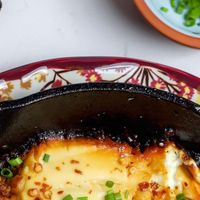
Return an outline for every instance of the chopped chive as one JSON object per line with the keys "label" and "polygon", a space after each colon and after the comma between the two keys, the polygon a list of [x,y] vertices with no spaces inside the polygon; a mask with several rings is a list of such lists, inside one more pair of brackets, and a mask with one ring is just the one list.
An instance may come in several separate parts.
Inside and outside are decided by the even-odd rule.
{"label": "chopped chive", "polygon": [[61,200],[73,200],[73,198],[70,194],[66,196]]}
{"label": "chopped chive", "polygon": [[122,197],[120,192],[116,193],[114,193],[115,200],[122,200]]}
{"label": "chopped chive", "polygon": [[174,11],[179,14],[183,14],[182,15],[184,19],[183,25],[190,27],[196,25],[194,24],[198,25],[198,23],[197,23],[200,18],[200,0],[169,0],[170,2],[170,4]]}
{"label": "chopped chive", "polygon": [[171,7],[174,8],[176,7],[176,4],[175,0],[170,0]]}
{"label": "chopped chive", "polygon": [[191,9],[190,11],[188,11],[187,15],[189,18],[198,19],[196,18],[200,17],[200,8],[193,8],[195,9]]}
{"label": "chopped chive", "polygon": [[181,3],[179,3],[176,9],[176,11],[178,14],[182,14],[185,8],[185,6]]}
{"label": "chopped chive", "polygon": [[49,161],[50,155],[48,154],[44,154],[43,159],[43,161],[47,163]]}
{"label": "chopped chive", "polygon": [[108,189],[107,194],[109,194],[113,193],[114,195],[114,191],[113,190],[109,190]]}
{"label": "chopped chive", "polygon": [[124,194],[125,199],[128,199],[129,193],[129,191],[127,189]]}
{"label": "chopped chive", "polygon": [[8,163],[13,167],[15,167],[20,165],[24,162],[23,161],[20,157],[17,157],[17,158],[9,160]]}
{"label": "chopped chive", "polygon": [[88,200],[88,197],[78,197],[77,200]]}
{"label": "chopped chive", "polygon": [[161,7],[160,10],[164,12],[168,12],[168,8],[164,7]]}
{"label": "chopped chive", "polygon": [[107,194],[104,199],[107,200],[115,200],[115,197],[113,192],[111,193],[107,193]]}
{"label": "chopped chive", "polygon": [[184,194],[182,193],[181,193],[176,196],[176,200],[186,200],[186,198]]}
{"label": "chopped chive", "polygon": [[112,188],[114,184],[114,182],[112,181],[106,181],[106,184],[105,184],[108,188]]}
{"label": "chopped chive", "polygon": [[190,18],[190,19],[185,20],[184,25],[190,27],[190,26],[194,26],[195,24],[195,19]]}
{"label": "chopped chive", "polygon": [[70,194],[66,196],[61,200],[73,200],[73,198]]}
{"label": "chopped chive", "polygon": [[4,177],[8,178],[12,178],[13,176],[13,174],[11,170],[7,168],[4,168],[2,169],[0,174]]}

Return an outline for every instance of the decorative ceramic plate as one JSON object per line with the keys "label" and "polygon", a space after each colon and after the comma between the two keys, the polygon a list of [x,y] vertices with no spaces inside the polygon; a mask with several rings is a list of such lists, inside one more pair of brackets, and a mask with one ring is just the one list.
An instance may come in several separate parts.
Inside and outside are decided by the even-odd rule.
{"label": "decorative ceramic plate", "polygon": [[[170,4],[170,0],[162,1],[164,0],[134,0],[135,3],[138,8],[142,14],[152,26],[153,26],[159,31],[166,36],[182,44],[197,48],[200,48],[200,28],[199,23],[193,26],[188,27],[184,25],[184,19],[183,15],[177,14],[173,9]],[[161,8],[166,8],[168,12],[163,12]]]}
{"label": "decorative ceramic plate", "polygon": [[162,65],[134,59],[122,58],[100,57],[82,57],[78,58],[64,58],[42,61],[20,67],[15,69],[0,73],[0,100],[3,101],[21,98],[40,91],[71,84],[95,82],[116,82],[134,84],[146,86],[170,92],[200,104],[200,79],[196,77],[179,70]]}

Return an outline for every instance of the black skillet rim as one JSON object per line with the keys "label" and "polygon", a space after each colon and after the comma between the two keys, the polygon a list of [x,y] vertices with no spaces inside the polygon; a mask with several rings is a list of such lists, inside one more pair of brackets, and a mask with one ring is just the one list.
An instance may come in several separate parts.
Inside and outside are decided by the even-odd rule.
{"label": "black skillet rim", "polygon": [[43,100],[51,98],[72,93],[84,92],[89,91],[117,91],[133,93],[145,95],[173,103],[190,110],[199,115],[200,115],[200,105],[197,104],[191,101],[184,98],[168,92],[153,88],[137,85],[121,83],[84,83],[80,84],[74,84],[48,90],[36,93],[26,97],[19,99],[9,101],[1,102],[0,103],[0,111],[6,110],[23,107]]}

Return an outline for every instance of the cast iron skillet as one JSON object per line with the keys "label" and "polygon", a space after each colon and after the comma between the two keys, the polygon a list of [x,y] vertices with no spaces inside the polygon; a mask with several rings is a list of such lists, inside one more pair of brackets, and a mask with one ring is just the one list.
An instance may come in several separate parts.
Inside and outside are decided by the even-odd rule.
{"label": "cast iron skillet", "polygon": [[156,143],[160,144],[167,139],[174,140],[179,146],[183,145],[185,149],[195,160],[199,165],[200,161],[200,136],[200,106],[178,96],[162,91],[141,86],[116,83],[92,83],[88,84],[83,84],[71,85],[35,94],[19,100],[4,102],[0,103],[0,162],[3,166],[5,160],[17,154],[22,153],[33,145],[45,139],[55,137],[69,138],[80,137],[93,137],[103,139],[108,137],[119,142],[127,142],[133,146],[138,146],[142,151],[148,146]]}

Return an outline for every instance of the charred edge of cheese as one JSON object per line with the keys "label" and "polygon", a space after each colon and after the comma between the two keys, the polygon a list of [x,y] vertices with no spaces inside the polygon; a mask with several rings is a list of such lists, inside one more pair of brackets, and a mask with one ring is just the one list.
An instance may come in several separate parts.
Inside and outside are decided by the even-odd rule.
{"label": "charred edge of cheese", "polygon": [[[93,140],[77,140],[56,140],[44,142],[37,146],[32,148],[24,158],[24,162],[17,175],[13,179],[11,185],[12,199],[26,200],[29,199],[45,199],[60,200],[69,193],[75,198],[82,196],[86,196],[91,200],[103,200],[109,188],[105,186],[106,180],[114,181],[113,192],[121,192],[123,200],[125,199],[124,194],[127,190],[129,194],[128,200],[151,199],[175,199],[176,195],[183,192],[188,198],[195,199],[200,199],[199,168],[196,166],[194,161],[172,143],[168,143],[163,148],[156,146],[148,147],[143,154],[138,149],[134,149],[126,144],[121,144],[113,142],[109,140],[105,141]],[[49,162],[44,162],[43,158],[44,154],[50,154]],[[0,190],[0,198],[1,196],[1,188]]]}

